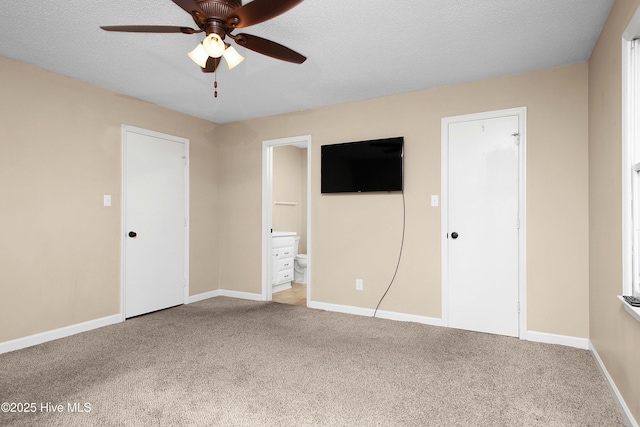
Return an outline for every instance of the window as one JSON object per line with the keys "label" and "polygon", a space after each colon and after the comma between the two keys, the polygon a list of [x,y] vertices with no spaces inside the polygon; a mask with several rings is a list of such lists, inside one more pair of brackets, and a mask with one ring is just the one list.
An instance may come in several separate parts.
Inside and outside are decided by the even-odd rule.
{"label": "window", "polygon": [[628,107],[627,132],[626,136],[630,161],[627,169],[631,177],[631,188],[632,232],[632,278],[630,282],[631,288],[628,293],[640,298],[640,137],[640,46],[639,39],[636,38],[626,43],[629,50],[628,57],[627,96]]}
{"label": "window", "polygon": [[624,255],[623,266],[623,295],[633,295],[640,298],[640,41],[637,36],[640,32],[640,8],[623,37],[623,152],[623,220],[624,228],[623,233]]}

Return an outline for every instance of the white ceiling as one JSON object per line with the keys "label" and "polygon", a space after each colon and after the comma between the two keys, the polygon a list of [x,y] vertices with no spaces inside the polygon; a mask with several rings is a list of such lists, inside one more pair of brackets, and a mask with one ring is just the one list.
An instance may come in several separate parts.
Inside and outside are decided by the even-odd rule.
{"label": "white ceiling", "polygon": [[283,15],[240,31],[276,41],[308,57],[303,65],[279,61],[236,46],[246,60],[230,72],[223,63],[217,74],[219,97],[213,98],[213,74],[204,74],[187,56],[204,35],[117,33],[101,31],[99,25],[162,25],[195,26],[190,16],[170,0],[120,0],[98,1],[76,0],[5,0],[0,8],[0,56],[8,57],[217,123],[221,123],[302,110],[582,62],[588,60],[614,0],[307,0]]}

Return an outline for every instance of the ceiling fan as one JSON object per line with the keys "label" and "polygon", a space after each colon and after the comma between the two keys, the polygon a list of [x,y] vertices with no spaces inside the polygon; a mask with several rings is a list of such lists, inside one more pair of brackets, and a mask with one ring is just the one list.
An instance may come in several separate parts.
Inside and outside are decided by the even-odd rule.
{"label": "ceiling fan", "polygon": [[239,45],[259,53],[273,58],[298,64],[304,63],[306,57],[278,43],[256,36],[244,33],[232,34],[236,28],[243,28],[263,22],[285,13],[304,0],[255,0],[243,6],[241,0],[171,0],[191,15],[198,29],[194,29],[189,27],[148,25],[124,26],[100,26],[107,31],[151,33],[175,33],[192,34],[206,32],[206,37],[189,55],[201,68],[204,73],[215,72],[223,56],[227,62],[230,70],[234,67],[245,59],[229,44],[224,41],[227,36]]}

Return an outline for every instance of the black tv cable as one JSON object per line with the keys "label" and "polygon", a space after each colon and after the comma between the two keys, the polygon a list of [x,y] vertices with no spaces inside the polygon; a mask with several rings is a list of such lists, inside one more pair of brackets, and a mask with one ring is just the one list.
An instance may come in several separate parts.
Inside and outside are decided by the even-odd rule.
{"label": "black tv cable", "polygon": [[406,208],[404,190],[403,188],[402,193],[403,219],[402,236],[400,249],[396,267],[392,278],[385,292],[379,301],[374,311],[373,318],[375,318],[379,307],[381,303],[386,296],[395,280],[399,267],[402,256],[405,237],[406,221]]}

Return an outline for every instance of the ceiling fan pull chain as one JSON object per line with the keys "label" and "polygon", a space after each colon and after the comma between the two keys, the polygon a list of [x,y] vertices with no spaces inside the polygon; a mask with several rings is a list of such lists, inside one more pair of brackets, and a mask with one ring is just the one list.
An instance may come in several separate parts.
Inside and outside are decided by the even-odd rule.
{"label": "ceiling fan pull chain", "polygon": [[214,71],[214,97],[216,98],[218,97],[217,86],[218,88],[217,77],[217,69],[215,73]]}

